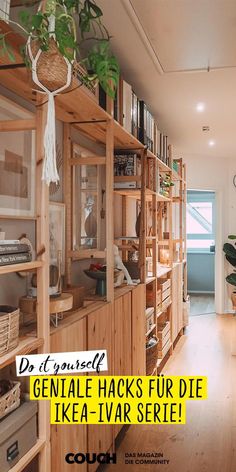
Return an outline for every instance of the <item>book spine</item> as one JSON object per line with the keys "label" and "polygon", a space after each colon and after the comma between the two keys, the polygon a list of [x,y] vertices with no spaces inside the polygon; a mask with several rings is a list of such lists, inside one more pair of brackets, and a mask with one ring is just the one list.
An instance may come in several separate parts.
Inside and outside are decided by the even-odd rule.
{"label": "book spine", "polygon": [[17,245],[15,244],[20,244],[20,240],[0,240],[0,245],[8,245],[12,244]]}
{"label": "book spine", "polygon": [[29,252],[29,246],[26,244],[19,244],[13,245],[15,244],[4,245],[0,244],[0,255],[3,254],[3,255],[10,254],[25,253]]}
{"label": "book spine", "polygon": [[29,253],[24,253],[22,254],[14,254],[4,255],[0,255],[0,266],[9,265],[26,262],[30,262],[32,258],[31,254]]}

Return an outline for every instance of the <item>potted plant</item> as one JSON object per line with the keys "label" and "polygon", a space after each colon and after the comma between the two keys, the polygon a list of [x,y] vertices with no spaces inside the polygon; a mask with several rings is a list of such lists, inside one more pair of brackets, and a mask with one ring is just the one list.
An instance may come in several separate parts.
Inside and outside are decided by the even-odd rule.
{"label": "potted plant", "polygon": [[[40,9],[34,14],[29,8],[21,10],[19,14],[19,22],[8,20],[8,22],[17,25],[25,39],[25,43],[21,50],[22,57],[26,65],[31,71],[33,81],[42,91],[48,95],[48,118],[45,133],[44,143],[45,147],[45,155],[43,173],[43,178],[48,184],[59,180],[56,165],[54,96],[62,92],[71,85],[72,79],[79,67],[83,66],[84,71],[83,78],[85,82],[91,82],[99,83],[108,95],[114,98],[119,78],[119,66],[116,59],[110,50],[110,36],[102,21],[103,12],[96,4],[94,0],[46,0],[40,3]],[[11,61],[15,60],[12,49],[7,41],[11,31],[0,34],[0,54],[8,57]]]}
{"label": "potted plant", "polygon": [[[223,250],[225,254],[226,258],[226,260],[234,267],[236,267],[236,243],[233,244],[229,243],[225,243],[223,247]],[[234,268],[233,272],[226,277],[226,281],[233,286],[236,287],[236,271]],[[232,301],[233,307],[236,307],[236,291],[233,291],[231,295],[231,299]],[[236,235],[230,235],[229,234],[228,239],[232,240],[236,240]]]}

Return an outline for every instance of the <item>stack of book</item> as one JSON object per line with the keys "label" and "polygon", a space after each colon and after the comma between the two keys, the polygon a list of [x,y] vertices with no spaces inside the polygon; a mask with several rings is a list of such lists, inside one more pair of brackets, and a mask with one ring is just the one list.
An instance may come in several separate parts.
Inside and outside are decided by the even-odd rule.
{"label": "stack of book", "polygon": [[21,263],[29,262],[32,260],[32,256],[29,245],[21,243],[21,241],[19,240],[0,240],[0,266],[16,264]]}

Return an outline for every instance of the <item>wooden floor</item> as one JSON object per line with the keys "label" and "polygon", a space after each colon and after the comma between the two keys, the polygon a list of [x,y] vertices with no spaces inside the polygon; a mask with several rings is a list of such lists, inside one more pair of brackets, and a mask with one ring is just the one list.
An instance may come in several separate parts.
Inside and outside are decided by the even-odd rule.
{"label": "wooden floor", "polygon": [[[177,345],[173,355],[169,360],[164,369],[164,374],[181,375],[207,375],[209,384],[209,399],[204,401],[189,401],[187,407],[187,424],[183,425],[131,426],[126,433],[117,451],[118,457],[118,464],[105,467],[107,472],[112,469],[116,472],[130,471],[139,472],[147,471],[186,472],[236,472],[236,356],[232,356],[230,350],[230,344],[232,329],[236,329],[236,319],[229,315],[205,315],[207,316],[191,317],[187,334],[182,337]],[[164,458],[170,461],[168,465],[125,465],[125,453],[136,452],[163,452]]]}
{"label": "wooden floor", "polygon": [[190,316],[196,316],[200,315],[211,314],[215,312],[215,299],[214,295],[206,294],[191,294],[190,297]]}

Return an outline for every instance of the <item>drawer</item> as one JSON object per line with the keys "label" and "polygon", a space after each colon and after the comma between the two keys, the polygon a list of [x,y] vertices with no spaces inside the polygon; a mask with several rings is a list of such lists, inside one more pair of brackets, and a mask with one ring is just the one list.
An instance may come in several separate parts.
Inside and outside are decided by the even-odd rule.
{"label": "drawer", "polygon": [[164,300],[162,304],[162,310],[163,312],[167,309],[171,302],[171,298],[170,296]]}
{"label": "drawer", "polygon": [[8,472],[35,444],[37,440],[37,422],[36,418],[37,410],[37,402],[30,401],[24,403],[0,422],[0,472]]}
{"label": "drawer", "polygon": [[157,330],[157,336],[160,340],[164,338],[169,331],[170,333],[170,322],[168,321],[164,323],[158,323]]}
{"label": "drawer", "polygon": [[162,302],[168,298],[169,296],[170,298],[171,293],[171,289],[170,287],[168,288],[162,292]]}
{"label": "drawer", "polygon": [[171,341],[169,340],[162,349],[159,349],[159,346],[158,349],[158,359],[163,359],[167,353],[170,348],[171,344]]}
{"label": "drawer", "polygon": [[163,281],[159,281],[159,285],[158,283],[159,287],[157,288],[160,288],[162,292],[169,288],[170,286],[171,288],[171,279],[163,279]]}
{"label": "drawer", "polygon": [[159,350],[163,349],[168,342],[170,342],[171,338],[170,337],[170,331],[169,331],[161,338],[159,338],[158,345],[158,350]]}
{"label": "drawer", "polygon": [[146,332],[148,332],[154,324],[154,307],[151,307],[146,309]]}

